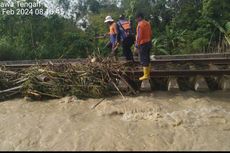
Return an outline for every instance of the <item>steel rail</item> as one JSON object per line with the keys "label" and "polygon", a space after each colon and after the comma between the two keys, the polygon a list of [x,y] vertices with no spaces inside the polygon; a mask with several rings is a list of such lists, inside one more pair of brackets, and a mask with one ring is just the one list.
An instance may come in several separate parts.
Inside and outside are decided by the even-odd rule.
{"label": "steel rail", "polygon": [[[215,53],[213,54],[196,54],[178,55],[161,55],[155,56],[152,58],[152,62],[155,63],[157,63],[162,62],[160,63],[169,62],[200,62],[204,61],[205,62],[209,61],[211,62],[215,62],[219,63],[222,60],[224,60],[224,62],[229,62],[230,60],[230,53]],[[56,63],[72,63],[81,62],[85,60],[85,59],[78,58],[76,59],[51,59],[33,60],[29,60],[11,61],[0,61],[0,65],[4,65],[8,66],[13,65],[27,65],[44,64],[48,64],[49,62]],[[125,61],[126,60],[122,57],[118,59],[121,61]],[[139,60],[136,56],[135,59],[137,61]]]}
{"label": "steel rail", "polygon": [[[151,78],[167,77],[171,76],[182,77],[187,77],[198,76],[200,75],[206,77],[215,76],[219,76],[230,75],[230,69],[225,69],[223,70],[152,70],[151,73]],[[128,71],[127,70],[126,75],[134,77],[137,77],[143,75],[143,72],[141,71]]]}
{"label": "steel rail", "polygon": [[[200,64],[208,64],[225,65],[230,65],[230,58],[201,58],[199,59],[159,59],[151,60],[151,64],[155,65],[158,64],[164,64],[168,63],[179,64],[189,63]],[[80,63],[84,61],[83,59],[67,59],[63,60],[50,60],[32,61],[11,61],[0,62],[0,65],[7,67],[12,67],[19,68],[28,67],[36,65],[39,65],[44,66],[49,64],[50,63],[55,64],[70,63],[74,64],[75,63]],[[137,60],[135,63],[139,63]]]}

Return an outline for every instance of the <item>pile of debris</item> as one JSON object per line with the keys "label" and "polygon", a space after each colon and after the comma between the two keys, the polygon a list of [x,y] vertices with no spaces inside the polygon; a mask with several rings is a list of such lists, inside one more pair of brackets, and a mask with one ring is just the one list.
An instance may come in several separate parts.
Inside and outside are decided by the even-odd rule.
{"label": "pile of debris", "polygon": [[28,97],[35,100],[39,100],[45,98],[61,98],[67,96],[75,96],[79,98],[99,98],[112,95],[119,93],[123,96],[122,90],[118,86],[118,82],[121,80],[128,85],[128,83],[124,77],[124,64],[118,62],[114,62],[108,59],[97,59],[97,61],[93,61],[87,60],[82,63],[70,64],[62,63],[55,65],[51,63],[46,66],[42,66],[38,65],[17,71],[10,71],[3,67],[0,70],[0,100],[5,100],[10,98],[19,97]]}

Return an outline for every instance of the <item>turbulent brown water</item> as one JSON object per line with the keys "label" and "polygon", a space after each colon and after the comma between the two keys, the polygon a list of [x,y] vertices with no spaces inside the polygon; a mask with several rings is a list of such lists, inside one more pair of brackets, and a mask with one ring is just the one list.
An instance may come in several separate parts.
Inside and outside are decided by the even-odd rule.
{"label": "turbulent brown water", "polygon": [[68,98],[43,102],[29,102],[24,99],[19,99],[0,103],[0,150],[16,150],[20,151],[29,150],[47,150],[66,150],[71,151],[88,150],[101,150],[105,151],[110,150],[120,150],[124,151],[141,150],[201,150],[230,150],[230,94],[226,92],[205,93],[183,92],[174,93],[162,92],[141,95],[137,97],[130,97],[123,99],[120,97],[114,97],[106,99],[94,109],[91,108],[101,100],[99,99],[90,99],[86,101]]}

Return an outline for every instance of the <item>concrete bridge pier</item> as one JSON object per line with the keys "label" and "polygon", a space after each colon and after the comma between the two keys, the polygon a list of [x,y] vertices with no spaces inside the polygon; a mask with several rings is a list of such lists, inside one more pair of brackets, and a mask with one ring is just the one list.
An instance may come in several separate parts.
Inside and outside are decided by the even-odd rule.
{"label": "concrete bridge pier", "polygon": [[167,86],[168,87],[167,90],[170,91],[179,91],[180,90],[177,78],[175,77],[169,77],[168,83]]}
{"label": "concrete bridge pier", "polygon": [[193,86],[194,90],[198,92],[206,91],[210,90],[209,89],[208,85],[204,77],[200,76],[196,76],[194,79]]}
{"label": "concrete bridge pier", "polygon": [[230,76],[224,76],[220,78],[219,82],[219,86],[221,90],[226,91],[230,90]]}

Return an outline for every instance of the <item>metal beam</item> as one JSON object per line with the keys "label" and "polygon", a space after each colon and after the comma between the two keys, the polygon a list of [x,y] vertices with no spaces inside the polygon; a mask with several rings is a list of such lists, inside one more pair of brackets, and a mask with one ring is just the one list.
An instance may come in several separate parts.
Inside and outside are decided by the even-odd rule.
{"label": "metal beam", "polygon": [[[200,75],[203,76],[217,76],[230,75],[230,69],[226,69],[224,70],[152,70],[151,73],[151,77],[155,78],[156,77],[167,77],[171,76],[180,77],[188,77]],[[129,76],[136,77],[138,77],[144,74],[143,73],[142,71],[138,71],[132,72],[130,71],[125,73]]]}

